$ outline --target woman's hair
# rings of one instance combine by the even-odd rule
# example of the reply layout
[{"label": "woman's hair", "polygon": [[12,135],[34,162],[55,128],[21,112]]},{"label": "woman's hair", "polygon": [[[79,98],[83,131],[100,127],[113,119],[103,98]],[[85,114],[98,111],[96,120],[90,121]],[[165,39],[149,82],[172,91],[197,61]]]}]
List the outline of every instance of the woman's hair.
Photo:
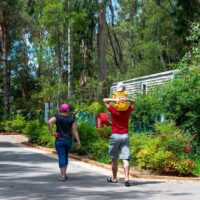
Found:
[{"label": "woman's hair", "polygon": [[64,103],[60,105],[60,112],[68,112],[69,108],[69,105]]}]

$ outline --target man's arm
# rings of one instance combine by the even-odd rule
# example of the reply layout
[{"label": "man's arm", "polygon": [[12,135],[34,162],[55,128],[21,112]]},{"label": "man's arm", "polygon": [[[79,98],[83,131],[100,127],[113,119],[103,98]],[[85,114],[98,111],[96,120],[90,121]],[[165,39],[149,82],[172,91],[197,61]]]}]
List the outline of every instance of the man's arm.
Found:
[{"label": "man's arm", "polygon": [[104,105],[108,108],[110,106],[110,102],[117,102],[117,99],[113,98],[104,98],[103,101]]},{"label": "man's arm", "polygon": [[130,108],[131,106],[133,110],[135,101],[134,99],[126,98],[121,98],[119,101],[129,102],[130,104]]},{"label": "man's arm", "polygon": [[130,106],[131,106],[133,110],[135,101],[134,99],[124,98],[114,99],[116,98],[105,98],[103,99],[104,105],[108,108],[110,106],[110,102],[121,102],[119,101],[124,102],[122,101],[126,102],[130,102]]},{"label": "man's arm", "polygon": [[129,99],[130,104],[130,108],[131,106],[133,110],[134,108],[135,100],[133,99]]}]

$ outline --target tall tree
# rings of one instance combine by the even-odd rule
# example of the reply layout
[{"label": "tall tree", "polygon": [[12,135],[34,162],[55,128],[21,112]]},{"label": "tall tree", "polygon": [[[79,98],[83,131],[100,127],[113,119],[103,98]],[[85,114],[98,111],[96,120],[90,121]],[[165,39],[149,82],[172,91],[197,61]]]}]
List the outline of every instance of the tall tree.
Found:
[{"label": "tall tree", "polygon": [[1,17],[0,28],[0,37],[1,55],[1,59],[3,71],[3,106],[4,116],[7,116],[9,109],[9,66],[7,60],[8,54],[8,50],[7,43],[8,45],[7,36],[7,26],[6,22],[3,22],[2,15],[3,17],[2,9],[0,12]]},{"label": "tall tree", "polygon": [[3,105],[4,117],[8,116],[9,112],[9,100],[10,94],[9,96],[10,88],[10,63],[8,59],[8,58],[12,45],[16,38],[17,33],[17,29],[19,29],[22,24],[21,17],[21,13],[23,9],[23,6],[26,2],[23,3],[21,0],[3,0],[1,1],[0,2],[0,47],[1,59],[3,71]]},{"label": "tall tree", "polygon": [[126,68],[124,64],[122,48],[120,42],[116,33],[116,31],[114,31],[115,27],[115,17],[114,8],[112,0],[110,0],[108,3],[109,10],[110,10],[111,19],[110,22],[112,31],[111,29],[110,31],[110,26],[106,22],[108,35],[109,38],[111,47],[113,51],[114,59],[116,65],[118,69],[124,72],[126,71]]},{"label": "tall tree", "polygon": [[[98,51],[98,59],[99,77],[99,81],[102,82],[105,80],[106,76],[106,68],[105,55],[106,57],[105,50],[105,27],[106,23],[105,14],[105,5],[106,5],[104,0],[98,0],[99,7],[98,20],[99,18],[98,27],[98,39],[97,43]],[[102,88],[99,89],[100,97],[102,96]]]},{"label": "tall tree", "polygon": [[101,81],[105,80],[106,71],[105,60],[105,1],[103,0],[98,0],[99,7],[98,20],[99,18],[98,29],[98,57],[99,75],[99,81]]}]

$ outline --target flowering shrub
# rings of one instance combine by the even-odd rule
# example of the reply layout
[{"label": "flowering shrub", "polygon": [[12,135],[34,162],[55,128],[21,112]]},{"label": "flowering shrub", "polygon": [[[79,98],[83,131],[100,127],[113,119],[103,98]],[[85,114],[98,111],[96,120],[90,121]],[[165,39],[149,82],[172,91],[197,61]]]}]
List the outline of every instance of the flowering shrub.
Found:
[{"label": "flowering shrub", "polygon": [[174,123],[162,123],[164,124],[157,123],[155,126],[156,133],[152,134],[148,133],[144,133],[133,135],[131,138],[131,152],[135,163],[141,168],[149,169],[153,171],[157,172],[161,174],[186,175],[190,175],[195,168],[195,163],[190,158],[190,151],[184,152],[185,147],[189,147],[192,148],[190,143],[192,142],[193,136],[186,134],[180,129],[175,126]]}]

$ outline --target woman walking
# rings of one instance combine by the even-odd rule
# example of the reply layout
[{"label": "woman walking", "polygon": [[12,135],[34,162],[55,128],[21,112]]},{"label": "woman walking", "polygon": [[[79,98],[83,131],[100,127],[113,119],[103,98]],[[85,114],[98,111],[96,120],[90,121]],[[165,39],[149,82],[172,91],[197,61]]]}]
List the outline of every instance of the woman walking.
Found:
[{"label": "woman walking", "polygon": [[[56,136],[55,145],[58,156],[59,162],[59,166],[61,175],[59,178],[60,181],[64,181],[68,178],[66,172],[67,172],[68,160],[68,154],[71,148],[72,144],[72,132],[77,142],[77,148],[81,147],[79,136],[74,118],[68,115],[69,108],[68,104],[61,104],[60,109],[60,113],[56,115],[49,119],[48,124],[51,135]],[[53,128],[53,124],[56,124],[56,132],[54,132]]]}]

